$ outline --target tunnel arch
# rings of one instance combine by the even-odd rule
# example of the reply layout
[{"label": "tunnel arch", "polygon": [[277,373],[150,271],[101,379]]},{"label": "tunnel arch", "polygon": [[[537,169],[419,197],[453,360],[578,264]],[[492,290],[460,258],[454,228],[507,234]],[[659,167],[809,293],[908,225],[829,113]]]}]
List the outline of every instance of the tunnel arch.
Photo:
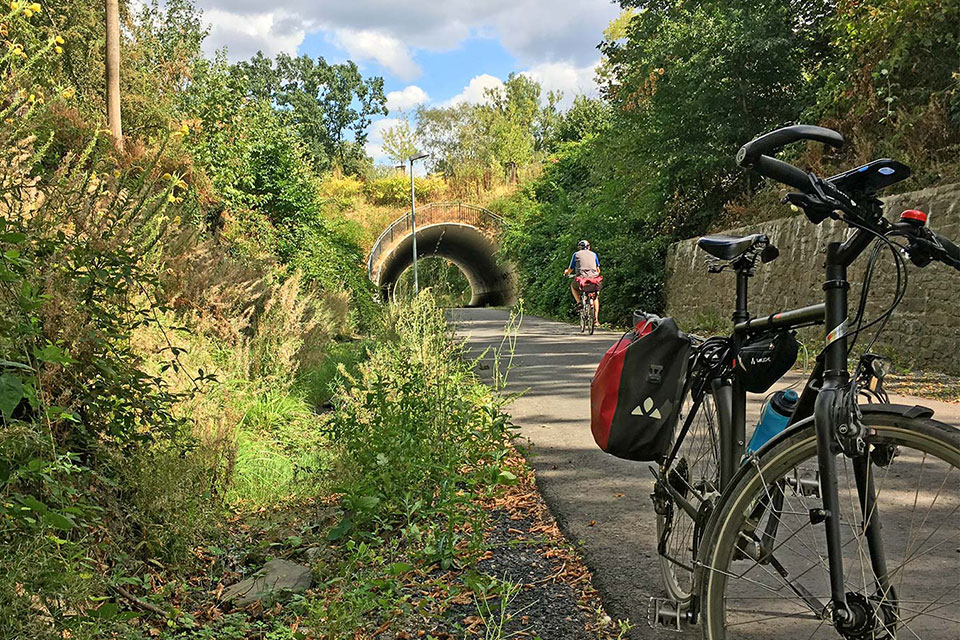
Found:
[{"label": "tunnel arch", "polygon": [[[476,226],[461,222],[439,222],[417,227],[417,258],[442,257],[456,264],[466,276],[471,288],[471,298],[469,306],[502,306],[514,304],[516,296],[513,271],[497,259],[497,246],[495,240]],[[390,247],[380,258],[375,280],[383,299],[390,299],[401,274],[413,264],[413,235],[409,232]]]}]

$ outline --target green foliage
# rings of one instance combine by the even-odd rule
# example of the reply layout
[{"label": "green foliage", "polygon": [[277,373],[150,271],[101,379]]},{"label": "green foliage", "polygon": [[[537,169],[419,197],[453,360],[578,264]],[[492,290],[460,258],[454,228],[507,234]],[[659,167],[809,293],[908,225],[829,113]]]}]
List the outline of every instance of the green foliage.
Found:
[{"label": "green foliage", "polygon": [[464,103],[448,107],[432,108],[420,107],[417,112],[417,136],[424,151],[430,152],[433,169],[444,173],[448,179],[461,186],[472,186],[479,192],[481,188],[491,188],[495,174],[515,181],[518,169],[532,163],[549,145],[559,118],[556,106],[562,96],[552,92],[546,98],[546,104],[541,104],[541,85],[525,75],[512,73],[502,87],[486,90],[486,101],[479,104]]},{"label": "green foliage", "polygon": [[397,124],[386,129],[383,133],[383,151],[392,162],[397,165],[407,164],[409,158],[413,157],[418,151],[418,141],[416,131],[405,114],[401,113]]},{"label": "green foliage", "polygon": [[331,64],[321,57],[315,60],[306,56],[292,57],[286,54],[278,55],[275,67],[273,61],[259,53],[253,59],[236,65],[235,72],[244,79],[248,93],[254,100],[268,104],[277,110],[284,123],[293,126],[316,170],[325,171],[335,162],[348,173],[357,173],[362,164],[363,150],[371,117],[387,113],[382,77],[363,78],[355,62]]},{"label": "green foliage", "polygon": [[846,167],[852,162],[864,162],[879,157],[892,157],[904,161],[913,168],[915,177],[910,187],[960,178],[955,149],[960,140],[960,22],[960,5],[951,0],[907,0],[896,2],[871,1],[839,3],[827,22],[832,40],[828,53],[829,57],[817,81],[818,93],[814,102],[809,105],[805,117],[822,121],[844,133],[854,143],[831,167]]},{"label": "green foliage", "polygon": [[353,387],[338,394],[332,424],[335,448],[340,461],[339,476],[343,493],[343,516],[327,536],[331,541],[395,530],[428,559],[450,566],[456,544],[466,536],[461,525],[477,515],[471,495],[496,483],[507,448],[509,424],[484,386],[473,377],[470,364],[462,357],[461,348],[448,340],[443,313],[426,291],[408,306],[395,307],[380,339],[372,346],[370,360],[362,365]]},{"label": "green foliage", "polygon": [[[409,208],[411,197],[409,176],[396,174],[368,180],[362,188],[369,201],[379,205],[390,205]],[[434,175],[422,177],[414,177],[414,184],[418,203],[424,203],[436,200],[438,196],[445,194],[446,186],[444,181],[441,177]]]},{"label": "green foliage", "polygon": [[605,101],[580,95],[575,98],[571,107],[559,117],[554,134],[550,139],[553,144],[565,142],[575,142],[591,136],[599,135],[607,130],[611,123],[613,115],[610,107]]},{"label": "green foliage", "polygon": [[[420,289],[430,289],[439,306],[456,308],[466,306],[471,300],[472,292],[468,279],[457,265],[441,257],[427,257],[418,261],[418,277]],[[401,276],[396,285],[394,295],[401,299],[412,296],[414,288],[413,275],[413,269],[407,269]]]},{"label": "green foliage", "polygon": [[[601,304],[601,321],[622,324],[628,323],[634,309],[663,309],[663,273],[665,252],[671,238],[660,233],[657,215],[623,204],[636,197],[630,175],[624,176],[617,165],[607,160],[613,152],[597,139],[589,138],[580,142],[562,144],[554,162],[547,166],[542,177],[510,197],[490,205],[503,214],[507,222],[501,251],[515,265],[526,309],[534,313],[563,318],[572,305],[570,282],[563,274],[580,239],[587,238],[600,256],[604,283]],[[642,207],[643,201],[633,200]]]}]

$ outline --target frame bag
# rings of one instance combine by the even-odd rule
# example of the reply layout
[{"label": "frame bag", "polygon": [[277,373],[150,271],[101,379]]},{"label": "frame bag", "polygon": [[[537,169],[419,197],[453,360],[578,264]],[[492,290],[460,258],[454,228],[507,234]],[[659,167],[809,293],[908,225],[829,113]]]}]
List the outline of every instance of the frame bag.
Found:
[{"label": "frame bag", "polygon": [[689,338],[679,330],[673,319],[647,316],[607,351],[600,363],[591,385],[591,428],[595,441],[601,449],[615,456],[636,461],[656,461],[665,455],[672,442],[674,429],[678,416],[691,345]]}]

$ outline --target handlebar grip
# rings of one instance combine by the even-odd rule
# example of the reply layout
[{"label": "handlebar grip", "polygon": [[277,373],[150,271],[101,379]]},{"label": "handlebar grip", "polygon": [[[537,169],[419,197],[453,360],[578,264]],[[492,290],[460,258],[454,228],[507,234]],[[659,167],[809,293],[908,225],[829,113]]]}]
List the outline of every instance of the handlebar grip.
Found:
[{"label": "handlebar grip", "polygon": [[951,240],[931,229],[931,233],[944,249],[948,257],[953,260],[953,267],[960,270],[960,248]]},{"label": "handlebar grip", "polygon": [[754,163],[754,169],[760,174],[797,189],[804,193],[809,193],[811,189],[811,184],[809,176],[802,170],[794,166],[787,163],[765,155],[761,155]]},{"label": "handlebar grip", "polygon": [[818,141],[838,148],[843,145],[844,139],[840,134],[832,130],[821,127],[809,125],[795,125],[776,130],[760,136],[744,145],[737,154],[737,165],[744,167],[753,166],[763,155],[771,155],[788,144],[802,140],[809,140]]}]

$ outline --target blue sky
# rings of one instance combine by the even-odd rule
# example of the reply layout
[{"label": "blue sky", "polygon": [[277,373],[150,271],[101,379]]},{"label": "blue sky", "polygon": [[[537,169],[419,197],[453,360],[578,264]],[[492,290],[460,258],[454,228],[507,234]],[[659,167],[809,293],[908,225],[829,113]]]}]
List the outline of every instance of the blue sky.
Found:
[{"label": "blue sky", "polygon": [[496,86],[512,72],[528,73],[548,90],[562,90],[568,104],[577,93],[594,94],[593,70],[600,58],[596,47],[607,24],[619,13],[619,6],[606,0],[272,0],[195,0],[212,30],[205,46],[209,53],[226,46],[231,60],[246,59],[259,50],[271,56],[281,52],[323,56],[331,62],[353,59],[367,75],[383,76],[392,115],[373,124],[367,151],[380,160],[379,140],[383,130],[392,125],[397,110],[410,111],[420,104],[444,105],[483,100],[484,89]]}]

